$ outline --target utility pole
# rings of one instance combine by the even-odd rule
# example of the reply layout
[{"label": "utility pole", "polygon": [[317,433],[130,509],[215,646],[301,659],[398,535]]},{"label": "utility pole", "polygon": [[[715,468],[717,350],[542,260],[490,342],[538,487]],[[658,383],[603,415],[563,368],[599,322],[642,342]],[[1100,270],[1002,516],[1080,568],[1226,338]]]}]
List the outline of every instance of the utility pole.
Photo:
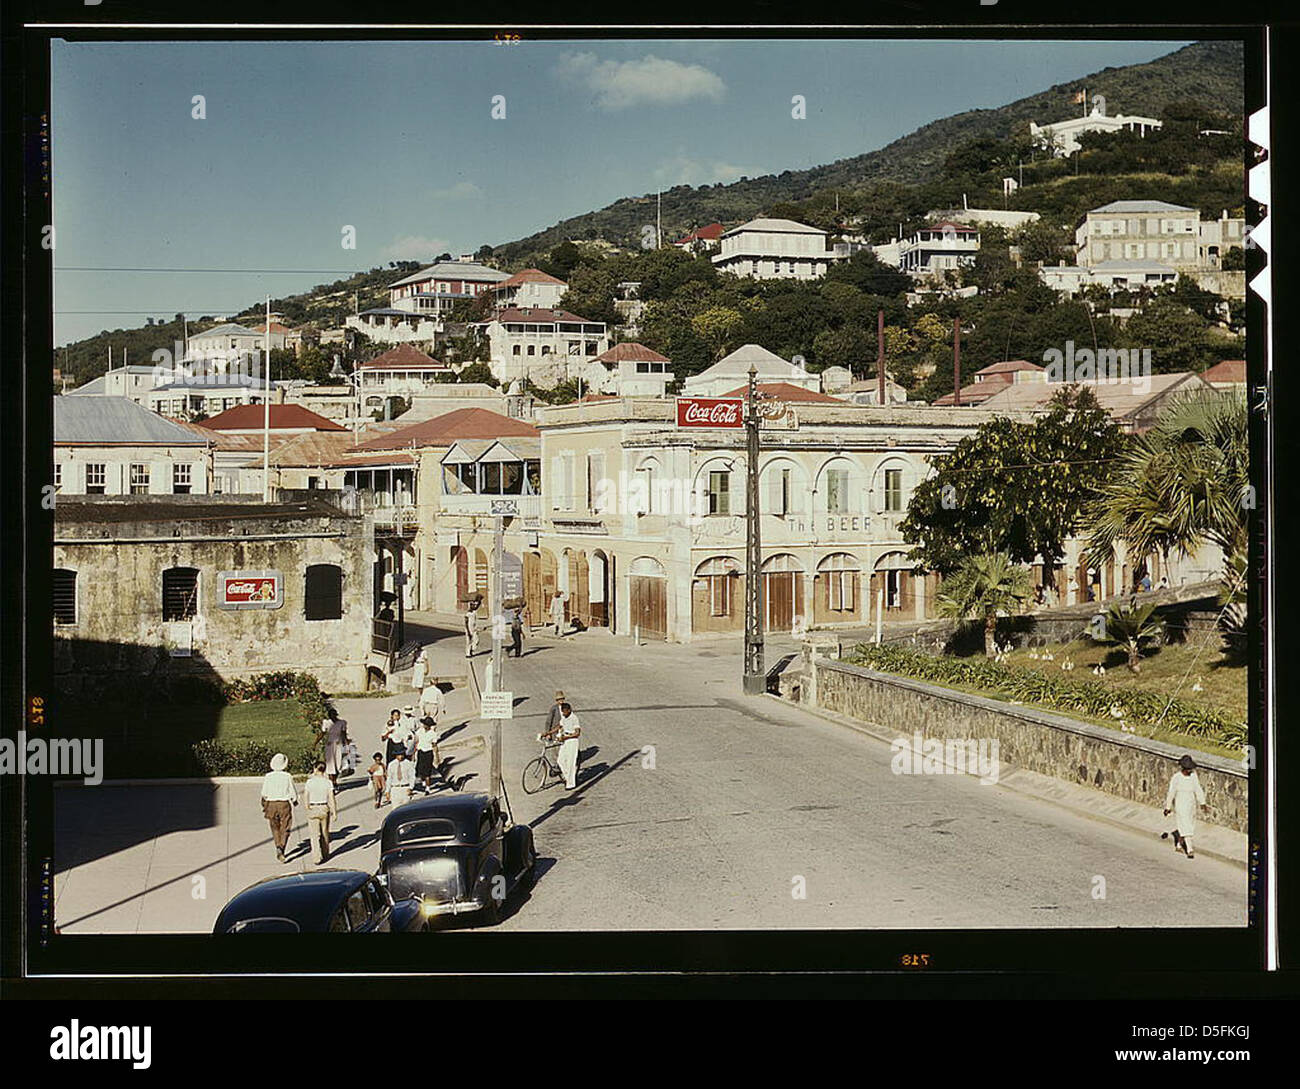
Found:
[{"label": "utility pole", "polygon": [[884,355],[885,350],[884,315],[883,308],[878,313],[878,354],[877,359],[878,381],[878,402],[882,407],[885,403],[886,383]]},{"label": "utility pole", "polygon": [[[503,554],[504,515],[496,514],[495,520],[493,559],[494,574],[492,596],[492,636],[491,691],[503,691],[502,679],[504,622],[503,609]],[[493,734],[490,775],[493,794],[498,797],[502,795],[502,727],[500,717],[493,720]]]},{"label": "utility pole", "polygon": [[960,370],[960,319],[955,317],[953,323],[954,365],[954,406],[960,406],[961,375]]},{"label": "utility pole", "polygon": [[270,374],[270,302],[268,294],[266,298],[266,324],[264,340],[266,375],[264,391],[264,430],[263,457],[264,478],[263,499],[264,503],[269,502],[270,496],[269,461],[269,428],[271,387]]},{"label": "utility pole", "polygon": [[747,500],[746,504],[747,560],[745,610],[745,650],[743,688],[745,694],[763,694],[766,690],[766,674],[764,662],[764,629],[762,579],[761,571],[762,559],[759,499],[759,459],[760,447],[756,365],[751,364],[748,374],[748,407],[746,419],[747,447]]}]

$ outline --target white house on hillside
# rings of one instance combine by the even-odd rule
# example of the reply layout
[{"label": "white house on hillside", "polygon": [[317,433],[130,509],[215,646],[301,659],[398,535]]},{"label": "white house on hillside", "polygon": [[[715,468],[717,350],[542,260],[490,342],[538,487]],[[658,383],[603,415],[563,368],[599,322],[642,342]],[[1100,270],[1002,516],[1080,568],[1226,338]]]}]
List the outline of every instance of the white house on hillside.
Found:
[{"label": "white house on hillside", "polygon": [[1052,151],[1056,157],[1065,157],[1081,149],[1076,136],[1084,132],[1097,132],[1112,133],[1125,129],[1138,132],[1143,137],[1147,131],[1163,128],[1160,120],[1143,116],[1106,115],[1104,99],[1100,99],[1088,115],[1040,126],[1030,121],[1030,136],[1037,144]]},{"label": "white house on hillside", "polygon": [[702,372],[686,378],[683,385],[683,393],[690,396],[715,397],[727,394],[748,382],[750,366],[755,366],[759,383],[784,383],[805,389],[820,392],[821,381],[820,377],[756,344],[745,344]]},{"label": "white house on hillside", "polygon": [[719,271],[760,279],[774,279],[787,278],[809,280],[823,277],[839,256],[827,245],[828,233],[808,225],[785,219],[759,218],[721,234],[719,249],[710,259]]},{"label": "white house on hillside", "polygon": [[527,268],[492,286],[494,305],[499,308],[510,307],[530,307],[553,308],[558,306],[568,287],[566,282],[535,268]]},{"label": "white house on hillside", "polygon": [[603,322],[593,322],[567,311],[551,308],[508,308],[497,311],[489,321],[470,325],[488,337],[490,345],[490,367],[497,380],[508,382],[516,378],[528,378],[538,385],[549,388],[560,382],[584,373],[584,365],[609,347],[607,327]]}]

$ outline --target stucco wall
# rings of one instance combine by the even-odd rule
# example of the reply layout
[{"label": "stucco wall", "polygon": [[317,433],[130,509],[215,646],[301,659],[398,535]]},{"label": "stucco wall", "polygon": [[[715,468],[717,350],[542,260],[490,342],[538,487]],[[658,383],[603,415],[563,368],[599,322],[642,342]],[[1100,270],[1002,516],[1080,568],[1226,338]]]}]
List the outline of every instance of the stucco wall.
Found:
[{"label": "stucco wall", "polygon": [[[1145,805],[1163,808],[1169,781],[1185,749],[1074,720],[822,658],[814,660],[815,682],[803,684],[800,697],[819,706],[910,736],[919,731],[926,739],[998,739],[1001,764],[1023,768],[1093,788]],[[1248,831],[1247,776],[1239,763],[1202,753],[1194,753],[1208,805],[1201,811],[1204,820],[1241,832]]]},{"label": "stucco wall", "polygon": [[[170,673],[213,670],[224,679],[267,671],[288,669],[312,672],[327,689],[363,690],[373,605],[369,522],[358,517],[320,517],[216,520],[209,521],[56,523],[54,567],[77,571],[77,624],[55,626],[55,671],[64,675],[164,668]],[[197,614],[192,623],[192,655],[188,658],[162,653],[172,633],[162,618],[161,590],[163,570],[181,565],[199,569]],[[273,609],[222,609],[217,606],[217,572],[228,570],[279,570],[285,583],[283,605]],[[342,568],[343,615],[340,619],[307,621],[304,616],[305,570],[311,564],[334,564]]]}]

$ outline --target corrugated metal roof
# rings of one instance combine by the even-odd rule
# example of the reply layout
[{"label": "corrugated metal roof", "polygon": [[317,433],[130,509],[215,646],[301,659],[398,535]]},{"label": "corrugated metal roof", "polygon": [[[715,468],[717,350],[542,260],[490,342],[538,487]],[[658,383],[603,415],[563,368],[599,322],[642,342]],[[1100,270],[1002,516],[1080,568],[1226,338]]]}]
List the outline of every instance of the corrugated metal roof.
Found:
[{"label": "corrugated metal roof", "polygon": [[510,274],[478,263],[452,261],[436,263],[393,282],[390,288],[434,278],[498,283],[509,278]]},{"label": "corrugated metal roof", "polygon": [[55,445],[71,444],[206,445],[206,440],[124,397],[75,397],[56,396],[53,400],[53,430]]}]

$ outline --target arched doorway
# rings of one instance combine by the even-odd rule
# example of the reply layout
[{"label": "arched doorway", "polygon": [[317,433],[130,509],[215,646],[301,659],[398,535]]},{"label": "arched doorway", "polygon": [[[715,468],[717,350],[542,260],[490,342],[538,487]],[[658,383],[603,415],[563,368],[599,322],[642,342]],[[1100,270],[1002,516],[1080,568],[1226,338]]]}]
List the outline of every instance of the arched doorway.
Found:
[{"label": "arched doorway", "polygon": [[577,549],[566,549],[564,555],[567,571],[566,620],[571,622],[575,617],[585,626],[591,626],[589,591],[589,563],[585,552]]},{"label": "arched doorway", "polygon": [[452,546],[451,556],[455,571],[456,601],[457,608],[462,608],[468,596],[469,588],[469,567],[467,550],[461,546]]},{"label": "arched doorway", "polygon": [[715,556],[705,560],[697,566],[692,585],[692,630],[696,633],[732,632],[743,629],[744,599],[744,582],[741,576],[741,563],[732,556]]},{"label": "arched doorway", "polygon": [[915,577],[911,563],[903,552],[891,552],[879,558],[875,565],[871,580],[871,609],[880,608],[886,616],[893,614],[895,619],[907,619],[912,617],[915,611]]},{"label": "arched doorway", "polygon": [[588,570],[588,601],[592,626],[610,626],[610,592],[609,559],[603,551],[595,549],[589,559]]},{"label": "arched doorway", "polygon": [[557,558],[546,548],[524,554],[524,594],[529,621],[534,626],[545,625],[549,618],[550,603],[557,588]]},{"label": "arched doorway", "polygon": [[827,555],[819,562],[814,580],[814,622],[819,623],[831,623],[857,621],[861,618],[861,595],[860,591],[861,565],[857,557],[851,553],[841,552]]},{"label": "arched doorway", "polygon": [[663,565],[651,557],[639,557],[633,561],[629,573],[630,622],[638,629],[642,638],[667,640],[667,580]]},{"label": "arched doorway", "polygon": [[794,618],[802,612],[803,567],[795,556],[787,552],[768,557],[763,563],[762,569],[764,600],[766,608],[765,625],[768,631],[791,631],[794,625]]}]

